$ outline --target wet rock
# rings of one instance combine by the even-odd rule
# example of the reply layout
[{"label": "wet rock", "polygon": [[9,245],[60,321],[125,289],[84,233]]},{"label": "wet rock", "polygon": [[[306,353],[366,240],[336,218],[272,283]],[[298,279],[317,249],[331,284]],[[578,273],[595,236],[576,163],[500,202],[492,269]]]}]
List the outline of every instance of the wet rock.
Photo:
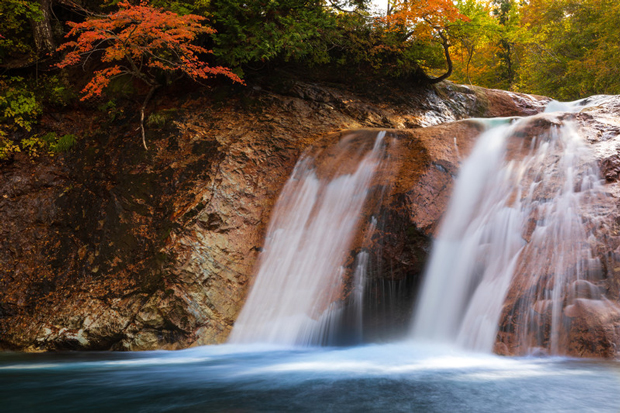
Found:
[{"label": "wet rock", "polygon": [[532,308],[535,313],[539,315],[550,315],[552,309],[553,301],[551,300],[540,300],[535,302],[533,307]]},{"label": "wet rock", "polygon": [[609,182],[613,182],[617,180],[620,174],[620,156],[616,154],[603,159],[600,162],[600,167],[602,176]]},{"label": "wet rock", "polygon": [[415,132],[402,132],[402,153],[394,155],[401,165],[386,212],[393,214],[382,236],[387,241],[381,260],[397,262],[396,279],[402,282],[421,272],[431,237],[444,210],[459,163],[468,152],[479,127],[465,122],[425,129],[419,128],[474,116],[492,116],[509,107],[509,116],[539,111],[544,99],[469,88],[445,83],[432,90],[375,88],[371,94],[295,81],[290,87],[277,91],[267,85],[252,89],[247,98],[232,97],[225,105],[209,96],[167,97],[153,103],[153,111],[166,110],[170,119],[164,128],[148,130],[149,152],[145,152],[135,134],[136,119],[128,117],[113,121],[84,109],[63,117],[62,123],[45,116],[41,128],[62,128],[83,138],[71,154],[33,162],[19,154],[12,163],[0,165],[0,328],[0,348],[40,351],[58,349],[139,350],[219,343],[226,339],[247,292],[273,204],[301,152],[336,130],[360,128],[418,128]]},{"label": "wet rock", "polygon": [[533,115],[544,111],[546,104],[552,100],[546,97],[503,91],[492,89],[485,89],[477,87],[472,87],[476,94],[481,96],[477,104],[482,117],[497,117],[528,116]]},{"label": "wet rock", "polygon": [[572,299],[594,299],[596,300],[601,298],[601,293],[600,288],[596,285],[588,281],[584,280],[577,280],[571,284],[569,288],[570,292],[569,297]]},{"label": "wet rock", "polygon": [[575,303],[565,308],[565,313],[571,320],[566,340],[566,350],[568,354],[583,357],[600,357],[611,358],[617,356],[617,345],[620,341],[620,307],[615,303],[605,300],[577,299]]}]

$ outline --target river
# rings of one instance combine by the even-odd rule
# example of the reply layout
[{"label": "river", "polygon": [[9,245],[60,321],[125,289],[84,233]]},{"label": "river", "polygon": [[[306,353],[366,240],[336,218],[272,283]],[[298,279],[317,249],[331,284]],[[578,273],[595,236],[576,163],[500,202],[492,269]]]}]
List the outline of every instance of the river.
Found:
[{"label": "river", "polygon": [[620,405],[620,363],[568,358],[515,358],[464,352],[453,348],[407,342],[342,348],[328,347],[275,347],[223,345],[201,347],[174,352],[94,353],[0,354],[0,410],[5,413],[48,412],[267,412],[283,411],[306,412],[413,412],[618,412]]}]

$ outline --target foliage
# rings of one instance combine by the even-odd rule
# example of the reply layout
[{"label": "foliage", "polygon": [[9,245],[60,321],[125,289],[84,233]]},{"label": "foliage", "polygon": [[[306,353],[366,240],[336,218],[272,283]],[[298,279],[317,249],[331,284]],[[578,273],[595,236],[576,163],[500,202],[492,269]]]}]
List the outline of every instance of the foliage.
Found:
[{"label": "foliage", "polygon": [[532,34],[525,53],[523,67],[519,75],[519,89],[552,96],[559,99],[570,100],[601,93],[615,94],[620,93],[620,84],[618,80],[620,73],[620,3],[612,0],[563,0],[559,1],[533,0],[523,8],[522,24]]},{"label": "foliage", "polygon": [[[364,76],[414,77],[442,69],[440,79],[451,75],[456,82],[542,94],[565,100],[574,99],[597,93],[620,93],[620,2],[613,0],[388,0],[389,10],[387,16],[373,17],[369,13],[370,0],[1,0],[0,5],[0,64],[6,70],[0,77],[0,157],[17,150],[51,150],[57,143],[44,141],[35,128],[44,106],[64,107],[72,102],[76,94],[65,79],[70,71],[48,72],[36,50],[34,24],[52,19],[53,36],[60,36],[59,28],[69,19],[68,40],[60,49],[65,55],[56,68],[81,65],[88,75],[81,99],[95,98],[106,92],[117,99],[130,98],[140,92],[146,94],[142,112],[154,90],[183,76],[200,81],[216,76],[240,84],[242,74],[280,67],[305,73],[334,73],[346,79],[352,74]],[[122,107],[112,99],[99,105],[112,122],[123,116]],[[155,112],[146,121],[154,127],[165,125],[165,119]]]},{"label": "foliage", "polygon": [[50,132],[40,137],[47,145],[47,146],[52,153],[60,153],[69,151],[73,147],[77,141],[77,137],[72,134],[67,134],[60,136],[53,132]]},{"label": "foliage", "polygon": [[23,151],[32,157],[36,157],[45,154],[52,156],[59,153],[68,151],[77,141],[75,135],[67,134],[59,136],[54,132],[49,132],[42,135],[33,135],[20,141],[20,149],[17,151]]},{"label": "foliage", "polygon": [[[428,48],[423,50],[421,43],[404,45],[398,35],[385,29],[385,25],[380,21],[365,16],[352,13],[338,13],[336,17],[337,29],[332,36],[332,44],[329,49],[329,63],[336,66],[339,72],[345,73],[347,77],[353,74],[359,74],[398,77],[396,76],[404,76],[416,71],[424,60],[423,53],[429,51]],[[430,57],[432,53],[426,53],[426,58]]]},{"label": "foliage", "polygon": [[[53,153],[59,151],[67,145],[67,140],[38,142],[39,138],[35,137],[32,132],[37,124],[42,113],[45,105],[64,106],[73,99],[73,94],[71,90],[60,77],[52,75],[45,75],[40,77],[38,82],[32,79],[15,76],[11,77],[0,77],[0,159],[7,159],[12,153],[19,152],[23,149],[30,153],[40,152],[37,148]],[[27,136],[23,138],[14,138],[15,135]]]},{"label": "foliage", "polygon": [[167,115],[169,114],[164,111],[159,111],[161,112],[156,112],[151,114],[147,120],[147,124],[152,127],[159,128],[161,128],[165,126],[168,121],[169,116]]},{"label": "foliage", "polygon": [[144,3],[134,5],[120,1],[118,11],[107,15],[92,17],[81,23],[68,23],[71,28],[66,37],[77,37],[77,39],[63,44],[58,51],[70,50],[57,66],[61,68],[83,64],[92,58],[99,58],[107,67],[94,71],[92,79],[84,87],[82,100],[100,96],[113,79],[128,76],[141,81],[150,88],[142,104],[140,122],[143,145],[147,149],[144,125],[145,109],[156,88],[174,80],[171,76],[186,76],[195,80],[208,79],[217,75],[222,75],[235,82],[244,83],[241,79],[228,68],[221,66],[211,66],[198,55],[209,55],[211,51],[194,43],[200,34],[215,34],[214,28],[202,24],[206,18],[191,14],[183,15],[154,8]]},{"label": "foliage", "polygon": [[391,30],[402,31],[406,39],[412,38],[420,41],[427,40],[432,41],[437,40],[439,33],[448,30],[451,25],[461,20],[467,20],[467,17],[460,12],[450,0],[393,0],[391,3],[392,12],[383,19],[388,25]]},{"label": "foliage", "polygon": [[42,135],[34,134],[22,139],[17,143],[7,138],[6,134],[0,131],[0,160],[6,160],[12,155],[17,152],[26,152],[30,157],[35,158],[46,153],[49,156],[53,156],[56,154],[69,151],[77,141],[76,135],[71,134],[67,134],[59,136],[54,132],[49,132]]},{"label": "foliage", "polygon": [[571,100],[602,93],[613,94],[620,93],[620,30],[620,3],[612,0],[532,0],[521,2],[514,0],[497,0],[487,1],[461,0],[456,3],[462,13],[471,18],[471,24],[464,24],[460,26],[459,41],[453,46],[453,52],[456,57],[455,80],[490,87],[516,90],[546,95],[563,100]]},{"label": "foliage", "polygon": [[0,122],[4,125],[18,126],[25,129],[26,131],[30,131],[32,127],[36,122],[38,117],[42,111],[42,106],[37,100],[33,91],[29,89],[23,78],[19,77],[15,77],[3,80],[0,77]]},{"label": "foliage", "polygon": [[6,133],[0,129],[0,161],[7,159],[14,153],[20,151],[20,147],[11,140],[7,138]]},{"label": "foliage", "polygon": [[446,58],[447,72],[435,80],[446,79],[452,72],[452,63],[449,48],[454,28],[459,27],[458,23],[469,19],[454,6],[451,0],[394,0],[390,2],[391,12],[382,19],[388,31],[396,32],[404,46],[408,42],[420,43],[433,42],[441,45]]},{"label": "foliage", "polygon": [[497,66],[498,76],[503,82],[502,87],[509,90],[514,82],[518,66],[516,49],[518,43],[515,34],[517,33],[519,22],[519,12],[516,0],[492,0],[492,10],[497,19],[500,30],[496,45],[497,49],[496,55],[499,59],[499,63]]},{"label": "foliage", "polygon": [[62,74],[55,75],[47,74],[39,76],[30,87],[35,91],[36,98],[44,105],[51,105],[59,107],[64,107],[69,105],[76,101],[77,96],[77,92],[71,84],[69,79]]},{"label": "foliage", "polygon": [[456,36],[459,41],[454,43],[455,67],[455,74],[454,78],[457,82],[470,83],[482,86],[509,90],[513,88],[519,66],[518,54],[520,54],[523,42],[523,32],[519,26],[519,9],[516,3],[510,0],[477,1],[473,0],[458,0],[457,7],[469,18],[468,22],[459,25]]},{"label": "foliage", "polygon": [[35,56],[35,50],[29,23],[30,20],[37,20],[41,18],[41,14],[39,6],[37,2],[22,0],[2,0],[0,3],[0,63],[4,63],[10,58],[20,58],[27,61],[33,60]]},{"label": "foliage", "polygon": [[211,66],[199,59],[198,55],[211,53],[206,48],[191,43],[201,34],[214,34],[214,29],[201,25],[205,18],[190,14],[182,16],[172,12],[159,10],[146,5],[132,5],[128,3],[119,3],[120,10],[105,16],[90,18],[81,23],[69,23],[71,29],[66,37],[78,37],[62,45],[59,50],[71,50],[58,65],[59,68],[77,65],[102,54],[100,60],[109,66],[93,72],[93,77],[83,90],[84,95],[82,100],[101,95],[112,79],[125,75],[129,75],[142,81],[151,88],[160,84],[162,76],[175,74],[188,76],[193,79],[207,79],[217,75],[223,75],[236,82],[242,82],[240,78],[223,66]]},{"label": "foliage", "polygon": [[101,112],[105,113],[110,121],[114,121],[124,115],[124,110],[122,107],[118,107],[115,99],[111,99],[98,105],[97,109]]},{"label": "foliage", "polygon": [[219,33],[214,39],[215,45],[213,50],[216,56],[229,66],[236,67],[250,63],[263,63],[278,59],[285,61],[305,61],[312,64],[325,63],[329,61],[328,49],[333,42],[333,37],[337,35],[336,14],[324,7],[322,0],[211,0],[208,11],[212,14],[213,22]]},{"label": "foliage", "polygon": [[494,42],[498,28],[497,22],[491,15],[489,4],[475,0],[459,0],[456,4],[459,9],[470,20],[464,24],[460,24],[456,30],[458,40],[453,46],[453,54],[455,58],[455,69],[454,78],[461,83],[475,83],[479,85],[492,83],[487,78],[494,75],[495,71],[493,69],[496,63],[489,64],[489,59],[481,57],[488,52]]}]

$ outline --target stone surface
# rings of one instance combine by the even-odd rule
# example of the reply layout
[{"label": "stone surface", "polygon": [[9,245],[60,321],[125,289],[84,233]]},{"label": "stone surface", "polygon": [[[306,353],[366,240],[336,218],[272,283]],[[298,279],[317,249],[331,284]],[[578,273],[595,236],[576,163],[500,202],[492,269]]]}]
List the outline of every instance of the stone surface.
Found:
[{"label": "stone surface", "polygon": [[[394,271],[377,277],[413,284],[423,268],[430,238],[445,207],[460,159],[468,153],[479,126],[465,121],[421,129],[471,116],[518,115],[538,111],[545,99],[446,84],[432,90],[381,88],[363,92],[293,81],[281,88],[250,88],[223,101],[212,94],[204,96],[197,93],[154,100],[152,110],[167,120],[161,128],[150,126],[147,135],[149,150],[145,153],[136,130],[137,118],[130,105],[113,113],[69,111],[43,117],[41,130],[75,134],[82,137],[76,149],[68,155],[32,162],[23,155],[0,166],[0,302],[0,348],[34,351],[51,350],[124,350],[171,349],[224,342],[243,303],[273,204],[300,154],[309,146],[327,143],[335,130],[366,128],[395,129],[402,149],[393,155],[400,171],[391,185],[385,229],[380,236],[384,246],[378,260],[395,262]],[[379,290],[380,280],[372,288]]]}]

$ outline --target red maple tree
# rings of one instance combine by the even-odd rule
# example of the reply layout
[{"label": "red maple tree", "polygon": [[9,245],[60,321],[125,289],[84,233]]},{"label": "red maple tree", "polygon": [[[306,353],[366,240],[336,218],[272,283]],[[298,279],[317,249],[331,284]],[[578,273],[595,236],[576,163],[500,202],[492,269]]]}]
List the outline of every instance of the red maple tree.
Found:
[{"label": "red maple tree", "polygon": [[149,101],[156,89],[161,86],[160,79],[162,73],[184,75],[196,80],[210,78],[221,74],[235,82],[244,83],[241,79],[228,68],[220,66],[211,66],[197,57],[201,54],[210,54],[210,50],[192,43],[201,34],[214,34],[216,30],[202,24],[206,18],[190,14],[182,16],[172,12],[160,10],[149,6],[145,3],[138,5],[122,2],[118,11],[110,14],[91,17],[81,23],[69,22],[70,30],[66,38],[77,37],[76,40],[66,42],[59,47],[59,51],[69,51],[61,62],[56,65],[60,68],[84,64],[89,60],[96,58],[110,66],[94,72],[93,77],[83,89],[83,100],[101,95],[112,79],[125,75],[129,75],[144,82],[149,88],[141,109],[141,125],[143,144],[146,149],[144,126],[144,112]]}]

